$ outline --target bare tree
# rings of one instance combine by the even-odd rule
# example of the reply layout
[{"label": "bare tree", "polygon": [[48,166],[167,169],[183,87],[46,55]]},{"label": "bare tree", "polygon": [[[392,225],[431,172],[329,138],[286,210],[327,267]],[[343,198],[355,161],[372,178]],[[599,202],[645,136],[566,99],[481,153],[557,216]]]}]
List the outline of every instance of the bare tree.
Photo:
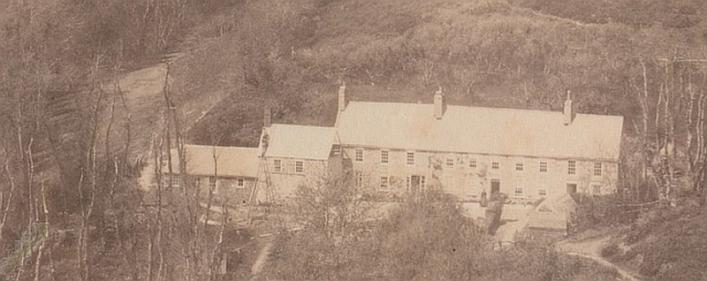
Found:
[{"label": "bare tree", "polygon": [[[0,193],[0,211],[2,211],[0,222],[0,243],[4,242],[4,234],[5,224],[7,223],[8,217],[10,210],[14,203],[15,192],[16,186],[15,179],[13,173],[10,169],[10,161],[11,159],[6,147],[4,145],[3,150],[5,157],[5,161],[3,166],[3,170],[7,177],[9,185],[9,191]],[[7,199],[4,198],[7,196]]]}]

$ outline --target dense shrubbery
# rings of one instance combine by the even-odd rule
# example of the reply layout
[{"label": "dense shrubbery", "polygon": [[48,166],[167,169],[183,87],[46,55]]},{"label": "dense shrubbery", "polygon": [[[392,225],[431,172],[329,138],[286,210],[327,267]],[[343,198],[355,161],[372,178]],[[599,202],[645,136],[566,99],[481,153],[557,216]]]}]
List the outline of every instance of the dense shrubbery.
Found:
[{"label": "dense shrubbery", "polygon": [[580,231],[598,227],[614,226],[630,224],[636,219],[641,210],[637,207],[632,207],[628,201],[616,195],[602,196],[597,197],[593,196],[577,195],[577,208],[574,214],[573,218],[576,231]]},{"label": "dense shrubbery", "polygon": [[559,255],[548,245],[542,245],[529,241],[501,250],[493,250],[494,241],[469,219],[462,215],[459,205],[453,200],[443,195],[432,195],[418,200],[407,200],[387,218],[379,222],[370,223],[351,236],[329,236],[316,228],[307,228],[303,231],[279,237],[271,257],[272,265],[267,277],[273,280],[563,280],[584,280],[582,276],[593,276],[593,280],[613,280],[613,273],[596,266],[583,263],[576,259]]}]

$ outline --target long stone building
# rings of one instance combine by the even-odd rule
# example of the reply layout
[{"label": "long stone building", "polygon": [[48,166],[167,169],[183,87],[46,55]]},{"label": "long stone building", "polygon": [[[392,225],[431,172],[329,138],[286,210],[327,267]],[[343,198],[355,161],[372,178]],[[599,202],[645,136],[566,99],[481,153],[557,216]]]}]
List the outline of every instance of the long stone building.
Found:
[{"label": "long stone building", "polygon": [[322,127],[280,124],[271,124],[271,114],[266,110],[260,144],[257,150],[258,160],[249,159],[252,165],[257,166],[255,190],[247,201],[265,201],[283,199],[293,196],[298,186],[305,184],[321,184],[322,180],[342,169],[350,169],[355,184],[372,188],[375,192],[394,196],[434,188],[440,188],[462,200],[477,200],[482,192],[497,190],[516,200],[530,200],[565,193],[608,194],[616,191],[623,122],[623,117],[575,113],[569,95],[561,112],[517,109],[448,105],[441,91],[435,93],[430,104],[349,101],[345,86],[341,86],[338,93],[337,118],[334,127]]}]

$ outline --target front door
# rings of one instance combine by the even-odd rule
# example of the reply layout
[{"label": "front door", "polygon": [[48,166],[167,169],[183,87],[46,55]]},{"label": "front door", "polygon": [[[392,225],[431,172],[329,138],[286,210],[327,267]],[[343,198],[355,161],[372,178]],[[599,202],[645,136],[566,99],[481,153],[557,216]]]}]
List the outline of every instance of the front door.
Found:
[{"label": "front door", "polygon": [[492,179],[491,182],[491,193],[496,193],[500,192],[500,180],[496,179]]}]

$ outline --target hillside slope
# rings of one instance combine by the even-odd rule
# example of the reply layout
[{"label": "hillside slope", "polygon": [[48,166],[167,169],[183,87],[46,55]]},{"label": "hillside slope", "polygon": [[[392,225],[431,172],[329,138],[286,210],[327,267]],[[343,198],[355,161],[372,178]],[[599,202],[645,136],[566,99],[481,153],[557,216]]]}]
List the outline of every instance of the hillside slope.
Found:
[{"label": "hillside slope", "polygon": [[[355,99],[431,102],[431,92],[441,86],[452,103],[527,108],[558,109],[567,89],[572,90],[581,112],[624,115],[631,121],[637,106],[627,89],[629,77],[637,74],[638,57],[665,57],[676,52],[688,55],[706,39],[695,35],[707,31],[699,20],[694,25],[676,27],[658,24],[638,26],[621,22],[584,21],[584,14],[593,10],[574,11],[570,19],[544,8],[553,6],[520,1],[400,0],[374,1],[348,0],[330,1],[304,0],[288,2],[268,0],[247,3],[228,18],[235,22],[226,32],[203,36],[209,43],[180,67],[184,70],[177,74],[178,88],[206,98],[216,95],[225,98],[224,102],[207,113],[191,134],[196,142],[242,145],[253,145],[260,126],[261,109],[266,102],[275,108],[275,122],[330,125],[335,115],[334,93],[338,82],[345,79]],[[700,16],[703,10],[697,5],[693,14]],[[601,4],[586,3],[598,8]]]}]

